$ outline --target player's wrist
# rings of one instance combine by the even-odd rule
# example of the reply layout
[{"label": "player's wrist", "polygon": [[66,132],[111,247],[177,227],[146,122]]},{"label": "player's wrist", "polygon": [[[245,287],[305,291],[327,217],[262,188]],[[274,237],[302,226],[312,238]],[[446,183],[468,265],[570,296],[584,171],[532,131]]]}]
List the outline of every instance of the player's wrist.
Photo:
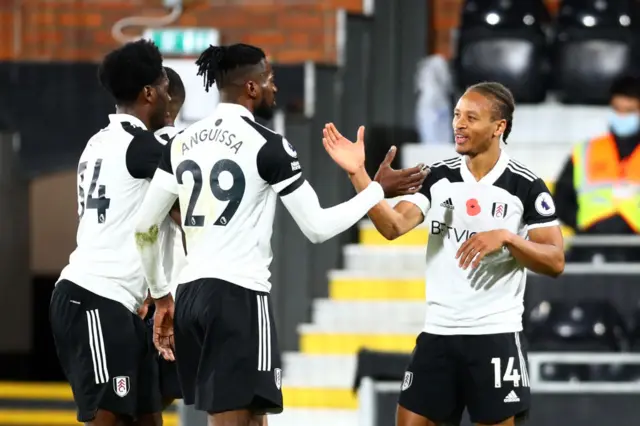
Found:
[{"label": "player's wrist", "polygon": [[350,174],[349,175],[351,182],[355,189],[359,192],[365,189],[372,181],[369,176],[364,167],[357,169],[356,173]]},{"label": "player's wrist", "polygon": [[352,172],[348,172],[348,174],[351,179],[355,179],[364,177],[365,175],[368,176],[364,165],[362,165],[356,169]]},{"label": "player's wrist", "polygon": [[501,236],[502,244],[505,248],[509,246],[513,243],[513,239],[516,235],[506,229],[502,229],[504,230],[501,230]]},{"label": "player's wrist", "polygon": [[164,302],[168,302],[172,297],[172,296],[171,292],[167,290],[168,291],[162,291],[153,295],[152,297],[155,304],[161,304]]}]

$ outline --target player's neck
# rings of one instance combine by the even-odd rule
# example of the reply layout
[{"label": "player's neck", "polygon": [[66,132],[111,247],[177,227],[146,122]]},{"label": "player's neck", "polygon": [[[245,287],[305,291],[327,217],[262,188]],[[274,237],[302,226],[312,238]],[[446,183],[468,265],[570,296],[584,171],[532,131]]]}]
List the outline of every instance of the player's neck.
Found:
[{"label": "player's neck", "polygon": [[244,107],[253,114],[253,101],[242,96],[239,96],[231,90],[222,90],[220,93],[220,103],[228,103],[240,105]]},{"label": "player's neck", "polygon": [[494,167],[500,158],[501,152],[499,144],[492,144],[491,148],[481,153],[474,155],[468,155],[466,159],[467,167],[476,180],[478,181],[488,174]]},{"label": "player's neck", "polygon": [[141,111],[139,107],[133,106],[116,106],[116,114],[126,114],[131,115],[139,119],[149,130],[150,124],[146,118],[143,118],[146,116]]}]

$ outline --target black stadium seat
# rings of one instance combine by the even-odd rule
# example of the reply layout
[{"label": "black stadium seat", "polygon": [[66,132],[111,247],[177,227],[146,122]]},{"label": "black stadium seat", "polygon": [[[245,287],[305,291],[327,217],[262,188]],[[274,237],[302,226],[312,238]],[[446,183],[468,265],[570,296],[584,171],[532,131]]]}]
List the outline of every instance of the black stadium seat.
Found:
[{"label": "black stadium seat", "polygon": [[609,363],[594,364],[586,363],[575,364],[571,363],[542,363],[540,370],[541,379],[545,381],[560,382],[629,382],[637,379],[638,371],[638,366],[634,365]]},{"label": "black stadium seat", "polygon": [[540,376],[542,380],[553,382],[564,382],[587,381],[589,376],[589,367],[584,365],[553,363],[542,363],[540,367]]},{"label": "black stadium seat", "polygon": [[528,103],[538,103],[544,101],[546,94],[549,63],[549,54],[547,41],[543,31],[543,25],[549,18],[542,0],[519,0],[515,1],[485,0],[467,0],[463,9],[456,56],[454,60],[454,70],[458,88],[462,90],[471,85],[486,80],[498,81],[508,86],[513,92],[517,102]]},{"label": "black stadium seat", "polygon": [[543,301],[532,309],[528,317],[528,335],[531,351],[557,351],[562,352],[585,351],[601,352],[614,351],[620,351],[628,349],[628,331],[623,319],[619,312],[608,301],[585,301],[571,304],[563,302],[557,302]]},{"label": "black stadium seat", "polygon": [[609,89],[614,78],[632,68],[632,62],[634,39],[638,30],[636,20],[637,14],[631,4],[634,0],[562,0],[557,18],[553,70],[553,84],[560,100],[567,104],[582,104],[603,105],[609,102]]},{"label": "black stadium seat", "polygon": [[631,329],[630,333],[631,343],[631,347],[634,352],[640,352],[640,301],[638,304],[633,314],[633,317],[631,323]]}]

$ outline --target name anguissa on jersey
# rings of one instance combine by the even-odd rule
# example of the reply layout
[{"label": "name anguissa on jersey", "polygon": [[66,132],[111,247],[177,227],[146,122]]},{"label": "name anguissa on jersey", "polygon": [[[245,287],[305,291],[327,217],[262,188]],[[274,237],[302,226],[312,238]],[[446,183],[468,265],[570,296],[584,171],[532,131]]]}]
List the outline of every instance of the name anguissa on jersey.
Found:
[{"label": "name anguissa on jersey", "polygon": [[[178,147],[174,147],[174,149],[180,149],[183,156],[190,150],[199,144],[207,142],[213,142],[218,143],[227,147],[231,150],[238,154],[244,142],[232,131],[221,126],[223,119],[219,119],[214,122],[215,128],[206,128],[192,134],[188,137],[178,137],[177,143]],[[183,136],[179,134],[178,136]]]},{"label": "name anguissa on jersey", "polygon": [[173,138],[156,175],[156,181],[165,189],[179,195],[182,223],[188,246],[188,263],[181,273],[178,281],[186,282],[202,278],[217,278],[257,291],[270,291],[269,268],[272,257],[270,244],[277,196],[290,193],[303,184],[302,171],[294,150],[284,137],[255,122],[253,115],[243,107],[234,104],[220,103],[212,115],[188,127]]}]

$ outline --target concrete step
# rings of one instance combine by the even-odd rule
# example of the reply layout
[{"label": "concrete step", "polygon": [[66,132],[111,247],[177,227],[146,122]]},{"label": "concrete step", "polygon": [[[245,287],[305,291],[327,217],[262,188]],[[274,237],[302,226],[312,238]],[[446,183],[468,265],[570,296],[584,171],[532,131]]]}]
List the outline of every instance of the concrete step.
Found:
[{"label": "concrete step", "polygon": [[283,413],[276,415],[272,415],[268,416],[268,420],[269,426],[325,426],[329,425],[334,426],[353,426],[358,424],[358,413],[357,409],[330,409],[312,408],[308,409],[292,408],[285,407]]},{"label": "concrete step", "polygon": [[412,271],[418,274],[424,274],[426,259],[426,246],[377,246],[358,244],[346,245],[343,249],[345,265],[345,270],[361,270],[375,272],[395,271],[399,272],[406,271]]},{"label": "concrete step", "polygon": [[290,388],[327,388],[350,389],[354,381],[356,370],[356,356],[351,354],[347,355],[311,355],[298,352],[285,352],[283,355],[283,386]]},{"label": "concrete step", "polygon": [[312,319],[314,324],[325,327],[341,327],[345,324],[358,323],[366,323],[374,330],[389,322],[413,326],[419,326],[423,324],[425,304],[421,301],[346,301],[327,299],[315,299],[313,303]]}]

